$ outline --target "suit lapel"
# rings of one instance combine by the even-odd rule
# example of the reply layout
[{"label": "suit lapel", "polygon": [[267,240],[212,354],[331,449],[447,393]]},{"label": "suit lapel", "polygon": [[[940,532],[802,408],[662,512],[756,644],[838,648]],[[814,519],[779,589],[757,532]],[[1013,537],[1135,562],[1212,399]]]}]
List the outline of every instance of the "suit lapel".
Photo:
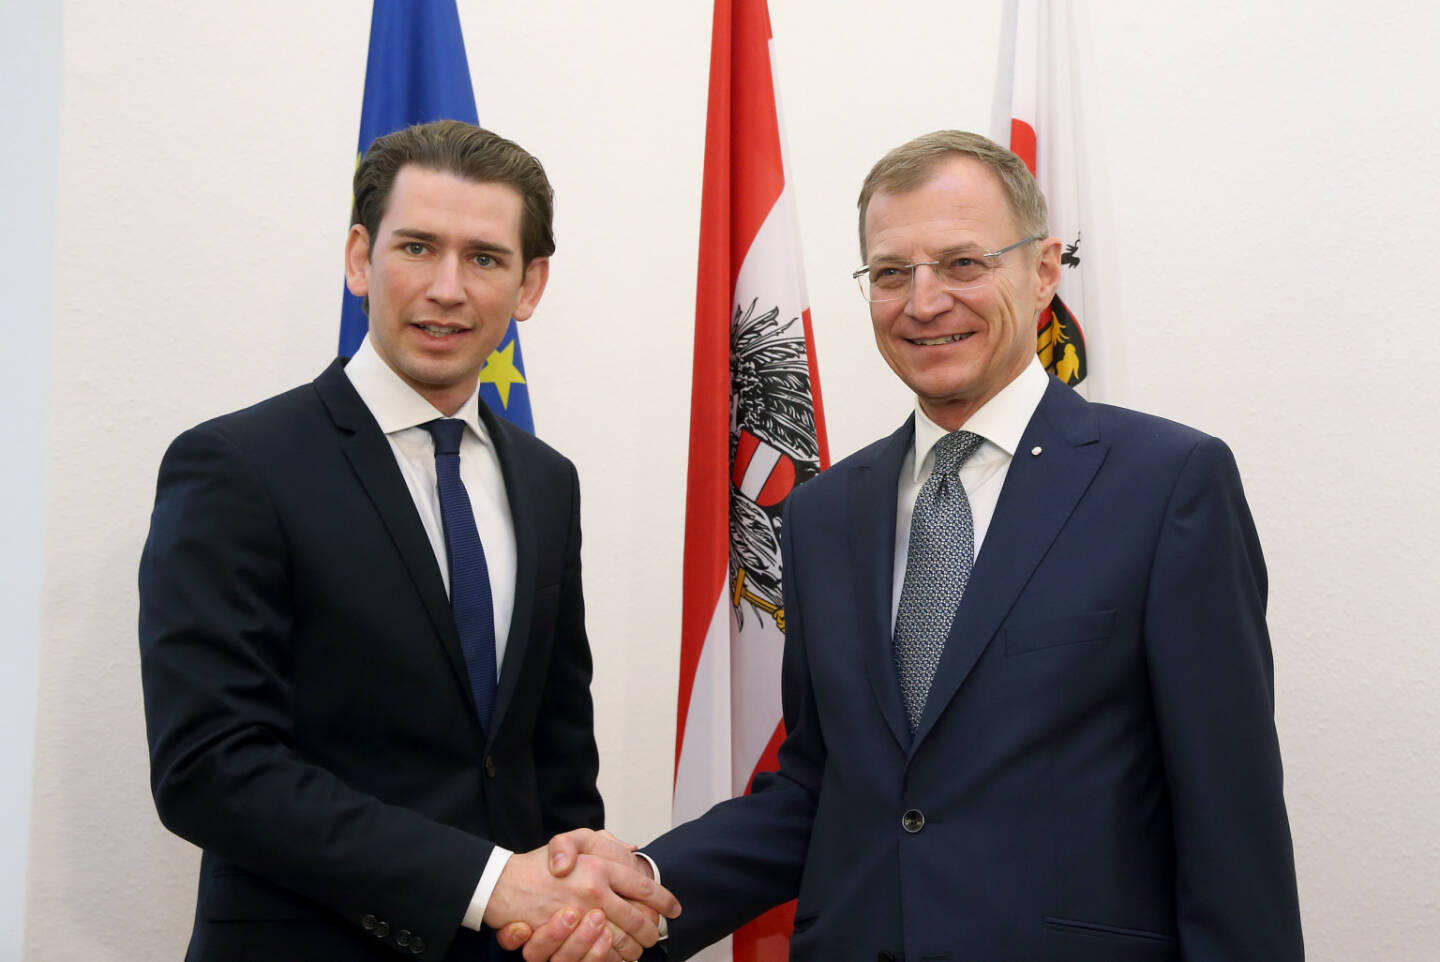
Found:
[{"label": "suit lapel", "polygon": [[518,430],[494,415],[483,401],[478,401],[480,416],[495,447],[500,464],[510,510],[516,543],[516,562],[514,604],[504,659],[501,665],[495,706],[491,726],[491,733],[498,729],[514,696],[529,641],[537,569],[536,510],[519,449],[509,433]]},{"label": "suit lapel", "polygon": [[1053,377],[1019,444],[1009,469],[993,516],[952,627],[912,747],[912,754],[955,696],[1091,482],[1109,447],[1099,441],[1097,421],[1085,400]]},{"label": "suit lapel", "polygon": [[412,498],[397,465],[392,448],[343,371],[343,360],[337,360],[313,382],[337,429],[339,445],[387,529],[436,630],[463,691],[470,695],[468,675],[444,584],[432,546],[424,530]]},{"label": "suit lapel", "polygon": [[894,544],[899,473],[908,449],[913,446],[913,416],[883,443],[872,461],[854,466],[848,479],[847,508],[854,591],[860,618],[857,634],[865,669],[879,707],[897,743],[904,749],[910,742],[891,643],[890,614],[892,605]]}]

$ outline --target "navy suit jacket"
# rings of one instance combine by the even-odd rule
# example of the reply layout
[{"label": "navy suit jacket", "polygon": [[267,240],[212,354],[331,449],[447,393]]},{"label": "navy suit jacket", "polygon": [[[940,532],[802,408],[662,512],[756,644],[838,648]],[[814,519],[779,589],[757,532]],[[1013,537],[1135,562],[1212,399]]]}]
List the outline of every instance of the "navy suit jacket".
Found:
[{"label": "navy suit jacket", "polygon": [[669,955],[684,958],[770,906],[798,896],[791,959],[1024,962],[1293,962],[1303,957],[1292,855],[1273,714],[1272,661],[1265,622],[1266,572],[1232,455],[1220,441],[1175,423],[1086,401],[1053,379],[1020,442],[954,623],[917,733],[908,733],[892,650],[891,601],[897,475],[913,440],[913,421],[793,492],[782,531],[786,619],[783,694],[787,731],[777,775],[757,779],[754,794],[726,802],[646,847],[686,911],[670,925]]},{"label": "navy suit jacket", "polygon": [[570,827],[602,825],[589,685],[592,663],[582,618],[578,483],[571,463],[530,435],[479,409],[498,453],[514,523],[517,555],[515,603],[490,731],[479,723],[439,566],[388,442],[337,362],[308,385],[192,429],[173,442],[161,465],[154,512],[140,567],[140,648],[154,796],[163,824],[203,849],[190,960],[317,960],[482,958],[489,939],[458,926],[495,843],[523,851]]}]

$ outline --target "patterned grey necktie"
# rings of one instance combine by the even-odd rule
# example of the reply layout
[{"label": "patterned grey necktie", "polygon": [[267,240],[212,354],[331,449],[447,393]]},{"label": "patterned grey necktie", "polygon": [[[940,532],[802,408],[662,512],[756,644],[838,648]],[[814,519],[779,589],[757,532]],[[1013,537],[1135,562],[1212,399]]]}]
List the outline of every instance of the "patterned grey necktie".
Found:
[{"label": "patterned grey necktie", "polygon": [[982,436],[966,431],[955,431],[935,443],[934,470],[917,495],[911,521],[905,573],[896,621],[894,647],[901,690],[912,735],[918,726],[955,615],[967,583],[974,560],[974,527],[970,504],[958,477],[959,468],[983,442]]}]

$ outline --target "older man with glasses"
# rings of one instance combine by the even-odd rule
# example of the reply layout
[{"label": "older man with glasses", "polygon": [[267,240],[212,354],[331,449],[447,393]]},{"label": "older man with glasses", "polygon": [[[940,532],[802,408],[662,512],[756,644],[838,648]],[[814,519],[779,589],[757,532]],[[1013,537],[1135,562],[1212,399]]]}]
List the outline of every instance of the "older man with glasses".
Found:
[{"label": "older man with glasses", "polygon": [[[790,496],[783,533],[787,627],[783,685],[786,729],[778,773],[646,846],[643,853],[686,908],[663,944],[670,959],[684,959],[773,905],[798,896],[790,953],[792,960],[1154,962],[1298,962],[1304,955],[1273,705],[1272,658],[1265,620],[1266,569],[1232,454],[1220,440],[1168,420],[1087,401],[1042,370],[1035,356],[1037,320],[1059,284],[1062,243],[1048,232],[1044,197],[1018,157],[978,135],[941,130],[896,148],[873,168],[860,193],[861,284],[880,354],[916,396],[915,410],[898,430],[841,462]],[[589,851],[632,862],[636,857],[609,838],[583,831],[552,841],[551,852]],[[547,926],[527,946],[527,957],[575,958],[583,939],[564,942]]]}]

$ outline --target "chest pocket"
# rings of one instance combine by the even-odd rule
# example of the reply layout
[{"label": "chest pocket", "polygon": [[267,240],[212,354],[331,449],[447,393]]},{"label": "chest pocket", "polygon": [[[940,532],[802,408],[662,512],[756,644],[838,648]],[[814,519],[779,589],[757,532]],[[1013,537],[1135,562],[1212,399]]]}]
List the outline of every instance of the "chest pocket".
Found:
[{"label": "chest pocket", "polygon": [[1115,610],[1104,610],[1008,627],[1001,632],[1000,639],[1007,657],[1063,646],[1102,641],[1112,636],[1116,618]]}]

